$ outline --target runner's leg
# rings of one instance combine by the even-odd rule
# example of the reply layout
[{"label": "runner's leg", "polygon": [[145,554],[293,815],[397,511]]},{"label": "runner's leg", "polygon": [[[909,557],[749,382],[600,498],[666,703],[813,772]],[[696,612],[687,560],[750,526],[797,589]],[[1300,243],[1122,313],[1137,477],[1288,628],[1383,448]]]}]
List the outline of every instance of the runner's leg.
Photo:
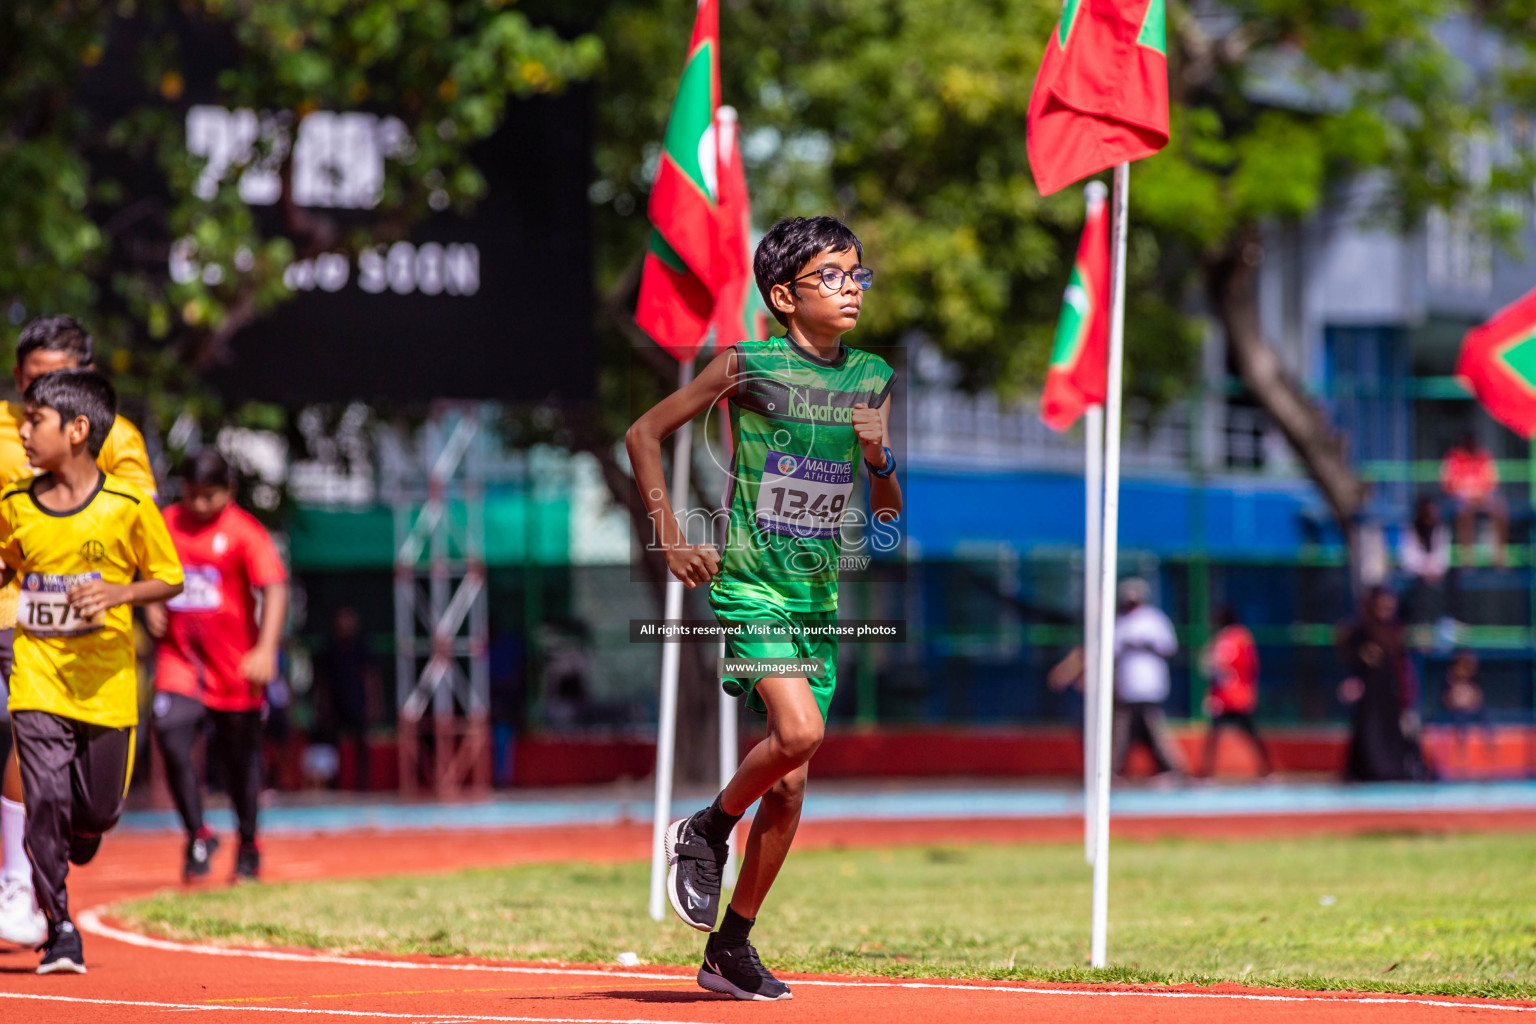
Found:
[{"label": "runner's leg", "polygon": [[1205,740],[1203,754],[1203,766],[1200,774],[1207,779],[1214,776],[1219,739],[1219,734],[1225,715],[1218,714],[1212,718]]},{"label": "runner's leg", "polygon": [[1183,757],[1175,745],[1168,727],[1165,713],[1160,704],[1148,704],[1144,711],[1144,722],[1149,742],[1154,758],[1165,772],[1182,772],[1184,768]]},{"label": "runner's leg", "polygon": [[1266,744],[1257,729],[1255,721],[1251,713],[1245,713],[1235,719],[1240,728],[1248,735],[1259,757],[1261,765],[1260,770],[1262,776],[1269,776],[1273,771],[1273,762]]},{"label": "runner's leg", "polygon": [[32,866],[33,883],[38,902],[53,929],[70,917],[65,882],[69,868],[68,853],[74,803],[71,788],[71,772],[76,750],[76,733],[67,719],[41,711],[17,711],[11,716],[26,797],[26,847]]},{"label": "runner's leg", "polygon": [[756,917],[787,856],[799,824],[809,765],[803,764],[775,783],[763,797],[751,826],[730,908],[744,918],[752,919]]},{"label": "runner's leg", "polygon": [[71,833],[77,837],[99,837],[114,827],[121,816],[127,791],[135,739],[135,728],[118,728],[82,723],[77,732],[77,750],[71,766],[73,808],[71,818]]},{"label": "runner's leg", "polygon": [[760,796],[762,801],[750,831],[730,909],[744,918],[755,918],[789,851],[799,823],[810,758],[819,746],[824,732],[824,721],[807,679],[762,679],[756,687],[768,709],[768,737],[754,748],[722,794],[721,807],[731,813],[742,813]]},{"label": "runner's leg", "polygon": [[189,840],[194,839],[203,833],[205,826],[200,782],[194,764],[193,749],[203,727],[205,712],[201,703],[179,694],[161,692],[155,696],[154,732],[166,767],[167,780],[173,799]]},{"label": "runner's leg", "polygon": [[210,711],[215,730],[215,739],[222,752],[229,795],[234,806],[239,824],[239,836],[242,844],[254,843],[256,839],[258,806],[261,776],[260,767],[261,712],[251,711]]},{"label": "runner's leg", "polygon": [[768,736],[750,750],[720,796],[720,807],[730,815],[740,816],[782,778],[809,760],[821,743],[825,726],[821,712],[806,677],[792,678],[762,678],[755,688],[768,708]]}]

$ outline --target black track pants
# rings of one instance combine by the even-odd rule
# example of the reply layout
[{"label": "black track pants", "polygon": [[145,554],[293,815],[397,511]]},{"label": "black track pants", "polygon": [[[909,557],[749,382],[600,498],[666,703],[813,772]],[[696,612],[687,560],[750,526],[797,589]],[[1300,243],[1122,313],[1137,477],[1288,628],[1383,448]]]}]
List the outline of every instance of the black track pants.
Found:
[{"label": "black track pants", "polygon": [[134,729],[93,725],[38,710],[13,711],[11,718],[25,794],[26,821],[25,844],[33,869],[34,888],[39,905],[53,925],[69,919],[66,883],[72,839],[99,836],[114,827],[122,811],[134,746]]},{"label": "black track pants", "polygon": [[188,837],[195,837],[204,827],[201,785],[193,763],[193,746],[205,729],[205,721],[212,724],[206,757],[219,760],[237,817],[241,842],[254,842],[257,834],[257,812],[261,779],[259,758],[262,733],[261,711],[209,711],[198,701],[180,694],[162,692],[155,696],[154,731],[164,758],[172,795]]}]

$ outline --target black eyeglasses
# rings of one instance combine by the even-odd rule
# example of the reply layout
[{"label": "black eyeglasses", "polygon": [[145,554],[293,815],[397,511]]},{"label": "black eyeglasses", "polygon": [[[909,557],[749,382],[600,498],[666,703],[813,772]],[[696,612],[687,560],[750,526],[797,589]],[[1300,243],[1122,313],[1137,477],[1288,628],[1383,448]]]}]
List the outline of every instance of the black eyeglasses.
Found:
[{"label": "black eyeglasses", "polygon": [[851,277],[861,290],[868,290],[873,283],[874,271],[866,267],[859,267],[847,272],[839,267],[825,267],[820,270],[803,275],[791,281],[791,287],[800,281],[812,277],[819,277],[822,285],[833,291],[840,290],[843,286],[846,277]]}]

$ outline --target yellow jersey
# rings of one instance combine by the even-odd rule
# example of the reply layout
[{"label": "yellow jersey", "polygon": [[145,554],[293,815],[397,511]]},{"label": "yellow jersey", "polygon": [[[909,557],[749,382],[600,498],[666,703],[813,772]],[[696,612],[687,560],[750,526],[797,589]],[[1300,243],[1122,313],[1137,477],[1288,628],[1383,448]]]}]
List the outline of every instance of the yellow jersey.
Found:
[{"label": "yellow jersey", "polygon": [[89,500],[70,512],[49,512],[32,496],[37,476],[10,485],[0,492],[0,558],[16,570],[20,594],[9,702],[10,711],[36,710],[106,727],[123,728],[138,723],[138,696],[131,606],[118,605],[90,620],[80,620],[63,598],[68,589],[94,577],[112,584],[132,584],[136,575],[174,585],[182,583],[182,568],[162,516],[147,493],[105,472]]},{"label": "yellow jersey", "polygon": [[[119,416],[115,420],[96,462],[100,469],[149,494],[152,500],[156,496],[157,488],[142,434],[131,422]],[[24,406],[21,402],[9,401],[0,404],[0,489],[35,473],[29,464],[20,437],[20,426],[24,419]],[[18,589],[14,585],[0,589],[0,631],[14,626]]]}]

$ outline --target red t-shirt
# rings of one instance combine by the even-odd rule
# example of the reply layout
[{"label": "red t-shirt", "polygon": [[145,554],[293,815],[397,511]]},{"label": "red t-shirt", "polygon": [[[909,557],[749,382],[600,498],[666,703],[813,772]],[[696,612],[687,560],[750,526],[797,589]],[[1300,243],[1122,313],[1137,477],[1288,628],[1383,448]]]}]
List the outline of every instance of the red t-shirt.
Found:
[{"label": "red t-shirt", "polygon": [[1228,712],[1250,714],[1256,709],[1259,664],[1256,644],[1250,631],[1240,624],[1222,628],[1212,641],[1211,662],[1214,677],[1211,688],[1211,697],[1217,714]]},{"label": "red t-shirt", "polygon": [[1479,448],[1470,450],[1458,447],[1448,452],[1441,464],[1441,480],[1443,489],[1454,498],[1467,502],[1476,502],[1485,499],[1497,489],[1499,482],[1497,465],[1488,452]]},{"label": "red t-shirt", "polygon": [[165,509],[164,519],[184,568],[184,592],[168,604],[169,620],[167,635],[157,651],[156,689],[200,699],[208,708],[227,712],[259,709],[265,694],[242,677],[239,664],[258,639],[255,590],[288,579],[285,567],[266,529],[252,516],[231,503],[210,523],[197,522],[178,504]]}]

